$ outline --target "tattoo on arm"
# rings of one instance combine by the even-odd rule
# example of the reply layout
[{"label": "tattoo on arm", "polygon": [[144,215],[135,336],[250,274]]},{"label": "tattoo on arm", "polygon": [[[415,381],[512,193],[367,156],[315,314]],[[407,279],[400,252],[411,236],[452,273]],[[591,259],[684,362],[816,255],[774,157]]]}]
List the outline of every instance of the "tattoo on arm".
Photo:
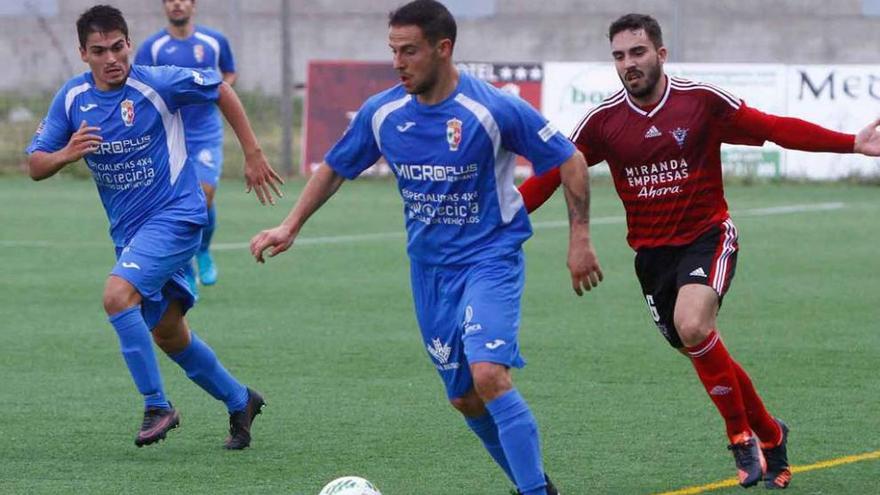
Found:
[{"label": "tattoo on arm", "polygon": [[578,191],[571,189],[569,185],[565,185],[565,194],[567,201],[569,221],[571,225],[578,224],[589,224],[589,208],[590,204],[589,183],[586,181],[586,187],[582,190]]}]

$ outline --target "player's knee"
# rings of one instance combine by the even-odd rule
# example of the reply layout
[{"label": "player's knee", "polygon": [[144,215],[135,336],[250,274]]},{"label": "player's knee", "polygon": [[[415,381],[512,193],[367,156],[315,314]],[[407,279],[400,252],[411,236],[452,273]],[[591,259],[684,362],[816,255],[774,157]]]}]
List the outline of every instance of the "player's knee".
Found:
[{"label": "player's knee", "polygon": [[170,309],[163,317],[159,324],[153,329],[152,334],[153,340],[160,349],[167,354],[176,354],[185,350],[191,340],[190,332],[180,313]]},{"label": "player's knee", "polygon": [[152,333],[153,339],[157,346],[166,354],[176,354],[182,352],[187,347],[189,340],[187,332],[172,333],[172,334],[153,331]]},{"label": "player's knee", "polygon": [[696,316],[692,315],[676,315],[675,320],[675,325],[684,346],[695,346],[702,342],[708,335],[712,328],[711,324]]},{"label": "player's knee", "polygon": [[482,416],[485,412],[485,407],[482,401],[476,393],[474,393],[467,396],[450,399],[450,404],[463,415],[469,417],[477,417]]},{"label": "player's knee", "polygon": [[512,380],[508,369],[501,365],[493,363],[477,363],[472,366],[472,372],[475,390],[484,403],[491,401],[508,391],[512,388]]},{"label": "player's knee", "polygon": [[127,282],[116,277],[110,277],[105,287],[103,298],[103,305],[106,313],[111,316],[138,304],[140,301],[140,297],[136,290]]}]

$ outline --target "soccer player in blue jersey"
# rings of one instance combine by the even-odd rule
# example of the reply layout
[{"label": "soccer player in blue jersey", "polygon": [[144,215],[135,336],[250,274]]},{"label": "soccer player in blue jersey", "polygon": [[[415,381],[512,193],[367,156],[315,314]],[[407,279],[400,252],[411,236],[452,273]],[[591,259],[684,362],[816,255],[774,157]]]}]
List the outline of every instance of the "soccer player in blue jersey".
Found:
[{"label": "soccer player in blue jersey", "polygon": [[254,188],[261,203],[279,193],[280,179],[264,158],[237,95],[214,71],[129,65],[131,47],[126,23],[119,9],[101,5],[85,11],[77,21],[81,57],[91,70],[71,79],[59,90],[27,151],[30,174],[35,181],[49,178],[67,165],[83,158],[92,175],[108,217],[117,260],[106,281],[103,297],[105,311],[119,338],[122,355],[137,388],[144,398],[145,410],[142,425],[134,443],[139,446],[155,443],[179,424],[179,415],[166,397],[151,339],[184,370],[189,378],[215,398],[225,403],[230,415],[230,434],[224,443],[227,449],[241,449],[250,445],[250,425],[265,403],[259,394],[243,385],[223,367],[210,347],[190,330],[184,315],[195,301],[182,272],[199,246],[207,217],[204,196],[191,163],[187,159],[180,108],[190,104],[216,102],[236,133],[246,157],[247,190]]},{"label": "soccer player in blue jersey", "polygon": [[[220,32],[194,24],[195,0],[162,0],[168,22],[168,26],[144,40],[137,51],[135,65],[172,65],[180,67],[215,70],[221,72],[223,81],[232,85],[236,79],[234,59],[228,41]],[[199,281],[204,285],[213,285],[217,282],[218,271],[209,249],[216,226],[215,193],[222,172],[223,158],[223,124],[216,104],[210,102],[186,106],[180,109],[186,131],[187,154],[194,160],[197,174],[207,201],[208,213],[208,224],[203,228],[202,242],[196,254]],[[194,274],[190,264],[187,268],[187,275],[192,287],[196,287]]]},{"label": "soccer player in blue jersey", "polygon": [[589,235],[589,190],[586,163],[574,146],[526,102],[456,70],[452,60],[457,23],[443,5],[433,0],[415,0],[389,14],[389,44],[401,83],[366,100],[344,135],[328,153],[287,218],[278,227],[260,232],[251,240],[251,252],[259,262],[289,249],[307,219],[347,180],[354,179],[383,155],[396,175],[407,229],[413,299],[423,342],[444,383],[448,399],[523,495],[558,493],[545,476],[535,418],[513,384],[510,369],[524,366],[518,343],[521,298],[524,282],[523,242],[531,235],[531,225],[513,181],[515,153],[529,158],[538,174],[559,166],[570,213],[571,232],[568,259],[573,289],[579,294],[598,285],[602,275]]}]

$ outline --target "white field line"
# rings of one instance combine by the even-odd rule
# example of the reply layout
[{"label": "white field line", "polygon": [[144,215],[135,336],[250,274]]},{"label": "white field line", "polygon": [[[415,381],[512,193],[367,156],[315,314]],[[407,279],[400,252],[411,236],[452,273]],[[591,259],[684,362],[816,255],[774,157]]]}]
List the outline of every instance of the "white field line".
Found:
[{"label": "white field line", "polygon": [[[778,206],[731,211],[731,217],[756,217],[838,210],[848,207],[844,202],[829,202],[827,203],[782,205]],[[296,239],[295,246],[347,244],[405,238],[405,233],[402,227],[399,231],[360,234],[308,237]],[[90,247],[110,248],[109,243],[105,242],[57,242],[41,240],[0,240],[0,248],[48,248],[57,246],[72,247]],[[249,248],[249,242],[238,242],[236,243],[213,243],[211,249],[217,251],[240,250]],[[565,228],[569,225],[566,219],[558,221],[535,222],[531,225],[537,230],[559,228]],[[598,225],[621,224],[625,222],[625,216],[609,216],[607,217],[596,217],[591,220],[591,225]]]}]

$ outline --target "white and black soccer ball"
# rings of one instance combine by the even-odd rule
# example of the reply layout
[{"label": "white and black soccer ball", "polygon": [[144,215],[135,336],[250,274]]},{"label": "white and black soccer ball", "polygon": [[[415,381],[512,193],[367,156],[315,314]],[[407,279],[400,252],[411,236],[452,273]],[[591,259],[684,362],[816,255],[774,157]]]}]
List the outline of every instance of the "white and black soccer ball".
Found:
[{"label": "white and black soccer ball", "polygon": [[381,495],[378,489],[369,481],[363,478],[355,476],[346,476],[334,480],[325,485],[318,495]]}]

